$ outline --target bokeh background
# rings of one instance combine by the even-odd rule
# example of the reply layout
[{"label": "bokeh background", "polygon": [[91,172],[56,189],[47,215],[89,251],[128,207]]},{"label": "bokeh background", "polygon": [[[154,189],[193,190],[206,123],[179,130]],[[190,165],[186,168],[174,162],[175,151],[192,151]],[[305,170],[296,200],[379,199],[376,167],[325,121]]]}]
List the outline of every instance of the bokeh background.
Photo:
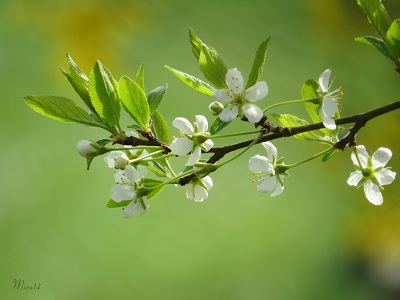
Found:
[{"label": "bokeh background", "polygon": [[[317,78],[323,70],[332,68],[336,86],[343,85],[345,98],[342,108],[342,116],[362,112],[399,99],[399,75],[388,61],[368,47],[354,42],[354,37],[375,34],[355,1],[299,0],[238,1],[120,0],[100,1],[6,0],[0,2],[1,171],[0,248],[0,293],[2,299],[341,299],[398,299],[400,292],[400,184],[398,179],[384,190],[384,204],[377,208],[367,201],[362,191],[348,186],[346,180],[353,169],[348,149],[324,164],[315,161],[291,171],[283,194],[275,199],[257,192],[247,165],[248,158],[264,150],[259,146],[213,175],[214,185],[206,202],[197,203],[187,200],[182,188],[169,187],[151,202],[149,211],[145,216],[123,219],[120,209],[108,209],[106,205],[113,182],[113,173],[101,159],[96,160],[88,173],[85,160],[76,153],[75,146],[79,139],[99,139],[105,137],[102,131],[77,125],[62,124],[38,115],[23,103],[22,96],[29,94],[52,94],[79,100],[58,67],[67,68],[64,54],[68,51],[87,74],[98,58],[111,70],[115,78],[125,75],[133,76],[144,61],[147,90],[169,83],[169,92],[159,108],[169,123],[178,115],[193,120],[195,114],[209,115],[207,109],[210,99],[189,89],[162,67],[166,64],[202,78],[188,41],[188,28],[192,27],[203,41],[217,49],[229,68],[237,67],[247,78],[257,46],[266,36],[271,36],[264,77],[271,91],[262,105],[299,98],[301,86],[306,79]],[[398,139],[399,111],[369,122],[358,136],[358,143],[366,145],[371,155],[381,145],[390,148],[394,155],[390,163],[395,171],[400,172],[400,147]],[[321,146],[292,139],[275,142],[287,163],[293,163],[321,150]],[[40,291],[13,291],[13,279],[22,279],[27,284],[41,283]],[[393,19],[400,17],[399,0],[383,0]],[[306,116],[303,105],[274,111]]]}]

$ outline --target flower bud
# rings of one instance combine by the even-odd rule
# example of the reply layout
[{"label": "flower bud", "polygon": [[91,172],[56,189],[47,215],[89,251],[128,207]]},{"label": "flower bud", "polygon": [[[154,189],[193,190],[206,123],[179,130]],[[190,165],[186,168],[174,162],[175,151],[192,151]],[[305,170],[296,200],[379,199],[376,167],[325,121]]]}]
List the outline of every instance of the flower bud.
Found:
[{"label": "flower bud", "polygon": [[116,157],[115,156],[114,162],[115,160],[115,168],[118,169],[125,169],[129,163],[129,160],[127,156],[125,155],[120,155]]},{"label": "flower bud", "polygon": [[88,158],[96,156],[97,152],[97,148],[96,148],[92,145],[96,143],[94,143],[88,140],[80,140],[77,144],[77,150],[80,155],[86,158]]},{"label": "flower bud", "polygon": [[224,108],[224,107],[220,102],[216,101],[215,101],[211,103],[208,108],[209,108],[210,113],[214,115],[215,116],[219,115],[222,111]]}]

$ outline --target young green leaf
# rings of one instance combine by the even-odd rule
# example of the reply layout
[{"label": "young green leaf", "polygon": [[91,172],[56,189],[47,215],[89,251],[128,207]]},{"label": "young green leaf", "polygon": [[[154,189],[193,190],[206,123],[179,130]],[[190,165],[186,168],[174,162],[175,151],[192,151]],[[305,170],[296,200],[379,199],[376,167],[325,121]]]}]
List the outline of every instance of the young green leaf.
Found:
[{"label": "young green leaf", "polygon": [[220,131],[227,126],[231,122],[225,122],[218,118],[216,118],[214,122],[211,124],[210,129],[210,134],[213,135]]},{"label": "young green leaf", "polygon": [[147,94],[147,98],[150,110],[150,115],[152,115],[157,109],[162,100],[165,95],[167,91],[168,86],[166,83],[166,85],[158,87],[154,89]]},{"label": "young green leaf", "polygon": [[255,56],[252,68],[246,85],[246,89],[252,86],[257,83],[260,79],[262,75],[266,58],[267,48],[270,37],[266,39],[259,45],[259,46]]},{"label": "young green leaf", "polygon": [[143,90],[138,84],[128,77],[122,77],[119,82],[118,89],[121,100],[125,109],[136,123],[141,126],[144,130],[149,131],[150,110],[145,92]]},{"label": "young green leaf", "polygon": [[208,45],[203,44],[201,53],[200,54],[199,61],[200,69],[204,75],[216,88],[221,89],[226,87],[226,83],[225,80],[227,72],[227,68],[218,53],[212,48],[207,46]]},{"label": "young green leaf", "polygon": [[[162,183],[164,183],[161,181],[148,178],[145,178],[143,183],[145,187],[151,188],[161,184]],[[153,198],[158,194],[164,189],[165,185],[161,186],[162,187],[157,188],[146,195],[147,199],[149,199],[149,200]]]},{"label": "young green leaf", "polygon": [[215,90],[212,86],[205,82],[193,76],[180,71],[174,69],[168,66],[165,66],[165,68],[172,72],[172,73],[184,83],[193,89],[201,93],[212,97],[215,91]]},{"label": "young green leaf", "polygon": [[340,150],[334,147],[332,147],[332,149],[323,155],[322,160],[322,162],[325,162],[335,155],[335,154]]},{"label": "young green leaf", "polygon": [[[319,84],[316,80],[312,79],[309,79],[304,83],[302,87],[301,92],[302,99],[308,99],[315,98],[319,97],[318,88],[319,88]],[[314,122],[320,122],[321,118],[318,113],[318,108],[319,110],[320,105],[309,102],[305,102],[305,106],[310,117]]]},{"label": "young green leaf", "polygon": [[140,67],[138,72],[136,76],[136,80],[137,84],[141,87],[143,91],[145,91],[144,74],[144,62]]},{"label": "young green leaf", "polygon": [[158,110],[155,110],[152,115],[151,117],[153,122],[153,130],[152,130],[157,139],[164,143],[168,144],[171,142],[170,135],[170,129],[167,123]]},{"label": "young green leaf", "polygon": [[[306,125],[310,124],[308,122],[295,116],[288,114],[271,114],[275,119],[280,126],[285,127],[297,127]],[[318,142],[330,144],[324,137],[320,135],[315,131],[309,131],[311,132],[306,132],[294,135],[294,137],[302,140]]]},{"label": "young green leaf", "polygon": [[25,102],[29,106],[35,111],[43,115],[61,122],[70,123],[76,123],[85,125],[90,126],[100,127],[105,129],[103,124],[98,123],[90,114],[80,107],[76,106],[74,102],[68,98],[55,96],[45,95],[30,95],[23,98]]},{"label": "young green leaf", "polygon": [[132,201],[130,200],[124,200],[120,202],[115,202],[114,200],[110,199],[109,200],[107,204],[107,207],[110,208],[118,208],[125,207]]},{"label": "young green leaf", "polygon": [[110,124],[115,126],[119,128],[120,111],[121,107],[119,98],[117,90],[117,83],[108,70],[102,65],[100,61],[97,61],[93,69],[90,74],[89,81],[89,92],[93,107],[99,116],[106,124]]},{"label": "young green leaf", "polygon": [[189,34],[190,42],[192,46],[192,52],[194,55],[197,61],[199,61],[201,49],[203,44],[202,42],[197,36],[193,30],[194,29],[189,28]]},{"label": "young green leaf", "polygon": [[377,50],[381,53],[388,59],[391,61],[393,61],[389,54],[384,41],[378,38],[370,36],[365,36],[367,37],[359,37],[354,40],[356,41],[365,44]]},{"label": "young green leaf", "polygon": [[369,21],[375,28],[383,40],[386,38],[386,33],[391,25],[391,21],[389,16],[387,12],[382,4],[379,0],[357,0],[357,3],[361,6],[365,13]]},{"label": "young green leaf", "polygon": [[389,29],[386,34],[386,46],[389,53],[391,57],[395,60],[400,60],[400,19],[396,19],[391,25]]},{"label": "young green leaf", "polygon": [[70,83],[74,89],[80,97],[92,112],[95,111],[90,99],[89,90],[89,79],[77,65],[73,60],[68,51],[67,54],[68,72],[61,68],[61,71]]}]

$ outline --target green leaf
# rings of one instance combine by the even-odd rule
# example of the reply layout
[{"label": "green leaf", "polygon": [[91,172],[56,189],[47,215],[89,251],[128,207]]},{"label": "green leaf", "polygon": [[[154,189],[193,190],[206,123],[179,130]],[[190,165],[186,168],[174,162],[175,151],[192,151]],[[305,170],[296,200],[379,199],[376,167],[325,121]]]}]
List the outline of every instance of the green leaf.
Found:
[{"label": "green leaf", "polygon": [[130,200],[124,200],[120,202],[115,202],[114,200],[110,199],[109,200],[107,204],[107,207],[110,208],[116,208],[125,207],[132,201]]},{"label": "green leaf", "polygon": [[92,105],[89,93],[89,79],[77,65],[73,60],[68,51],[67,54],[68,72],[61,68],[61,71],[70,83],[74,89],[91,111],[95,112],[93,105]]},{"label": "green leaf", "polygon": [[170,144],[171,140],[170,135],[170,129],[167,123],[158,110],[155,110],[151,118],[152,118],[153,124],[153,132],[157,139],[164,143],[169,144]]},{"label": "green leaf", "polygon": [[371,47],[377,50],[387,58],[391,61],[392,61],[392,59],[389,54],[384,41],[378,38],[370,36],[366,36],[364,37],[359,37],[354,40],[361,43],[362,43]]},{"label": "green leaf", "polygon": [[226,87],[225,79],[228,70],[224,63],[216,51],[212,48],[207,46],[208,45],[203,44],[202,49],[199,60],[200,69],[204,75],[216,88],[221,89]]},{"label": "green leaf", "polygon": [[166,83],[166,85],[158,87],[154,89],[147,94],[147,98],[150,110],[150,115],[152,115],[157,109],[162,100],[165,95],[167,91],[168,86]]},{"label": "green leaf", "polygon": [[375,28],[381,37],[385,40],[386,34],[391,24],[391,20],[387,12],[382,4],[379,0],[357,0],[357,3],[361,6],[365,13],[369,21]]},{"label": "green leaf", "polygon": [[189,29],[189,34],[190,42],[192,46],[192,52],[196,58],[197,61],[199,61],[201,51],[203,43],[202,42],[197,36],[194,31],[190,28]]},{"label": "green leaf", "polygon": [[227,126],[231,122],[225,122],[218,118],[211,124],[210,129],[210,134],[213,135],[220,131]]},{"label": "green leaf", "polygon": [[[148,178],[145,178],[144,181],[144,186],[150,188],[154,187],[164,182],[161,181]],[[149,200],[153,198],[162,191],[165,187],[165,185],[162,186],[152,191],[146,195],[147,199],[149,199]]]},{"label": "green leaf", "polygon": [[322,160],[322,162],[326,162],[328,160],[333,156],[340,150],[334,147],[332,147],[332,149],[323,155]]},{"label": "green leaf", "polygon": [[386,46],[389,53],[391,57],[395,60],[399,60],[400,58],[400,19],[396,19],[391,25],[386,35]]},{"label": "green leaf", "polygon": [[138,72],[136,76],[136,80],[137,84],[141,87],[143,91],[145,91],[144,74],[144,62],[140,67]]},{"label": "green leaf", "polygon": [[[309,79],[304,83],[302,87],[301,92],[302,99],[310,99],[319,97],[318,88],[319,88],[319,84],[316,80],[312,79]],[[318,113],[318,109],[320,108],[320,105],[309,102],[305,102],[305,106],[310,117],[314,122],[321,122],[322,119]]]},{"label": "green leaf", "polygon": [[55,96],[45,95],[29,95],[24,98],[25,103],[29,106],[35,111],[45,116],[62,122],[69,123],[74,123],[104,128],[104,125],[99,123],[88,113],[80,107],[76,106],[74,102],[68,98]]},{"label": "green leaf", "polygon": [[120,111],[121,107],[120,102],[118,95],[117,88],[117,83],[108,70],[102,65],[100,61],[97,61],[93,69],[90,74],[89,81],[89,92],[93,107],[99,116],[106,124],[110,124],[119,127]]},{"label": "green leaf", "polygon": [[190,42],[192,45],[192,51],[199,63],[200,69],[204,75],[216,88],[220,89],[226,87],[225,78],[228,71],[223,61],[215,49],[206,45],[200,40],[192,29],[189,29],[190,38]]},{"label": "green leaf", "polygon": [[262,75],[266,58],[267,48],[270,37],[266,39],[259,45],[259,46],[255,56],[252,68],[246,85],[246,89],[252,86],[257,83],[260,79]]},{"label": "green leaf", "polygon": [[119,82],[119,92],[121,100],[125,109],[136,123],[141,126],[144,130],[149,131],[149,127],[150,111],[146,95],[142,88],[135,82],[128,77],[122,77]]},{"label": "green leaf", "polygon": [[212,86],[205,82],[193,76],[169,67],[170,66],[165,66],[165,68],[172,72],[172,73],[184,83],[195,90],[201,93],[212,97],[215,91],[215,90]]},{"label": "green leaf", "polygon": [[[309,124],[308,122],[295,116],[288,114],[272,114],[272,115],[276,120],[279,125],[283,127],[295,127],[304,126]],[[324,137],[320,135],[315,131],[308,131],[310,132],[306,132],[294,135],[294,137],[302,140],[318,142],[324,143],[328,143],[329,144]]]}]

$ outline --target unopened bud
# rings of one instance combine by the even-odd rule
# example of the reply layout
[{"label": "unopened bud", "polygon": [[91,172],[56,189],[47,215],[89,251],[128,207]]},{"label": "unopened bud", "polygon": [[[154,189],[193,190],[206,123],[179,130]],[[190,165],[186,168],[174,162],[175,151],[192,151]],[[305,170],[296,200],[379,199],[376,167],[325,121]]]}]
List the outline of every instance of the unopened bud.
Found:
[{"label": "unopened bud", "polygon": [[119,155],[114,159],[115,161],[115,168],[118,169],[122,169],[122,170],[126,168],[129,163],[129,160],[127,156],[125,155]]},{"label": "unopened bud", "polygon": [[216,101],[215,101],[211,103],[208,108],[209,108],[210,113],[214,115],[215,116],[219,115],[222,111],[224,108],[224,107],[220,102]]},{"label": "unopened bud", "polygon": [[87,140],[80,140],[77,144],[76,148],[77,148],[78,153],[82,156],[86,158],[91,158],[102,154],[106,152],[106,148],[94,142]]}]

